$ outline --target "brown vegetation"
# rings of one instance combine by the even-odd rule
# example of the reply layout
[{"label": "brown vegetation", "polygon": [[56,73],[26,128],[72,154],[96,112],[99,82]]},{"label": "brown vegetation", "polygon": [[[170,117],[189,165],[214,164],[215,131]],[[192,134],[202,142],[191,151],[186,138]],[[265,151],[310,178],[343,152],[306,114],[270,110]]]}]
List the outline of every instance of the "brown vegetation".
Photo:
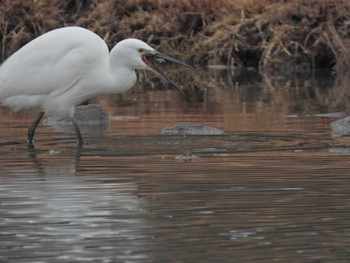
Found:
[{"label": "brown vegetation", "polygon": [[0,5],[0,37],[1,59],[3,60],[33,38],[52,29],[69,25],[78,25],[88,28],[97,33],[111,46],[123,38],[134,37],[142,39],[159,49],[169,54],[197,64],[223,64],[233,66],[246,66],[259,68],[266,73],[296,70],[304,71],[319,67],[332,68],[339,72],[347,72],[350,64],[350,2],[345,0],[296,0],[292,1],[276,0],[129,0],[1,0]]}]

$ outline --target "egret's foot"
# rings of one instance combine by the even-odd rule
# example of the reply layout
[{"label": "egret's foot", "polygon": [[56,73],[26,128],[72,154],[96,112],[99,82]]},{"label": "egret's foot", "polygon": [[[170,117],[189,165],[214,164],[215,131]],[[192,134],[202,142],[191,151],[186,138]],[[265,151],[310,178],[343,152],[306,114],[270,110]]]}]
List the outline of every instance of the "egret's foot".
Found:
[{"label": "egret's foot", "polygon": [[35,151],[35,149],[33,143],[28,141],[27,148],[29,153],[30,151],[30,153],[34,151]]},{"label": "egret's foot", "polygon": [[33,140],[36,127],[30,126],[28,129],[28,135],[27,142],[28,144],[32,144],[34,140]]}]

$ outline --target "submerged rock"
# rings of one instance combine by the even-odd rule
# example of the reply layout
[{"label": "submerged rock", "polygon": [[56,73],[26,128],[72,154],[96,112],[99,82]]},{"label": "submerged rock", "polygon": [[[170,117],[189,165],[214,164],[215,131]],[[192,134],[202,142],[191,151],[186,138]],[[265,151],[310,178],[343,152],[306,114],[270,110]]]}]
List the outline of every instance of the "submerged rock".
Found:
[{"label": "submerged rock", "polygon": [[181,124],[177,125],[168,127],[162,129],[161,132],[164,135],[220,135],[224,133],[224,131],[220,129],[213,127],[208,126],[201,124]]},{"label": "submerged rock", "polygon": [[[74,118],[78,125],[82,134],[102,134],[107,128],[109,124],[109,117],[105,110],[101,106],[94,104],[86,105],[76,107]],[[65,117],[53,115],[45,119],[43,122],[44,125],[52,127],[56,132],[74,133],[74,129],[69,117]]]},{"label": "submerged rock", "polygon": [[342,119],[340,119],[335,121],[330,124],[330,126],[334,132],[344,135],[346,134],[350,134],[350,116],[347,117]]},{"label": "submerged rock", "polygon": [[332,148],[328,148],[328,152],[333,153],[338,153],[349,154],[350,152],[350,148],[348,147],[330,147]]},{"label": "submerged rock", "polygon": [[186,161],[184,162],[189,162],[200,157],[196,156],[189,152],[186,152],[186,153],[175,156],[175,159],[177,160]]}]

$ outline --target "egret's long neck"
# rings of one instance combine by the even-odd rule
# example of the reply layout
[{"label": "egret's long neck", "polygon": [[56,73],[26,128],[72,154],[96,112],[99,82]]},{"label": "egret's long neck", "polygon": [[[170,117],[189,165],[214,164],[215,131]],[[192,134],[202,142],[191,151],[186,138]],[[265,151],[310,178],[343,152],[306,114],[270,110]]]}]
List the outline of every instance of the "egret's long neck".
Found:
[{"label": "egret's long neck", "polygon": [[122,93],[132,88],[136,82],[137,79],[135,71],[131,66],[129,66],[128,62],[125,57],[124,54],[121,53],[117,50],[113,49],[110,53],[110,57],[109,61],[110,63],[110,71],[112,76],[112,80],[114,88],[111,89],[113,89],[113,93]]}]

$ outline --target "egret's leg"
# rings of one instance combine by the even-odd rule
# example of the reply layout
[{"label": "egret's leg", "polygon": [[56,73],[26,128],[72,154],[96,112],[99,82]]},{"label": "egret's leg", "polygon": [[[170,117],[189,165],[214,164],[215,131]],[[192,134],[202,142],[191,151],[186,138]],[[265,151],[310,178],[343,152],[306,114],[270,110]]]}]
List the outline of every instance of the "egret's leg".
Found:
[{"label": "egret's leg", "polygon": [[30,143],[30,145],[33,141],[34,134],[37,127],[37,126],[41,120],[45,113],[46,112],[40,111],[42,112],[39,112],[37,116],[31,125],[30,127],[29,125],[28,132],[28,143]]},{"label": "egret's leg", "polygon": [[78,141],[76,142],[80,145],[84,143],[84,141],[81,135],[80,130],[78,125],[72,117],[70,118],[74,128]]},{"label": "egret's leg", "polygon": [[38,170],[38,174],[40,175],[44,175],[44,169],[41,162],[38,161],[36,157],[36,151],[33,144],[31,143],[29,143],[28,146],[28,153],[29,157]]}]

